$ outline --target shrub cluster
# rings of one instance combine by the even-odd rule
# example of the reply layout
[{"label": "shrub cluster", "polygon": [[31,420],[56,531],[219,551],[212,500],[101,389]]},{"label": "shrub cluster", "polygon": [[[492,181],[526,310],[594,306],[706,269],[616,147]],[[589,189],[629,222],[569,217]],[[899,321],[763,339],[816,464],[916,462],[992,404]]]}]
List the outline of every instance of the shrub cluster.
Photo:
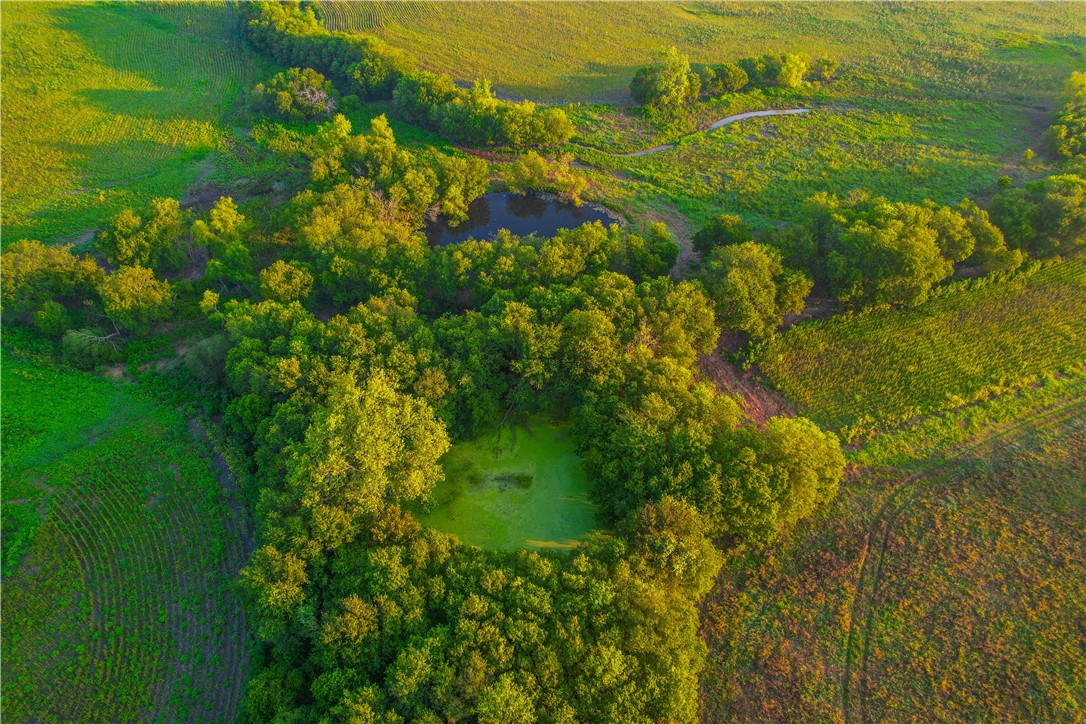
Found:
[{"label": "shrub cluster", "polygon": [[1060,156],[1068,159],[1086,156],[1086,72],[1077,71],[1072,73],[1067,83],[1064,104],[1057,115],[1056,122],[1046,131],[1046,136],[1053,150]]},{"label": "shrub cluster", "polygon": [[337,110],[339,106],[338,94],[330,81],[312,68],[291,68],[288,70],[277,74],[265,84],[258,84],[254,90],[254,97],[258,105],[267,113],[277,115],[286,121],[305,121],[327,117]]}]

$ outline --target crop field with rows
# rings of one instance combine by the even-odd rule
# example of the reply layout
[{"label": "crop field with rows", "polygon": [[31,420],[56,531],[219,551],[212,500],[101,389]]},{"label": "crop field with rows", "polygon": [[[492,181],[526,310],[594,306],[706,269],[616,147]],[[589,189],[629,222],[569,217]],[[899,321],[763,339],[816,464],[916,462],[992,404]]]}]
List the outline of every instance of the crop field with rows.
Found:
[{"label": "crop field with rows", "polygon": [[267,66],[244,47],[232,7],[220,3],[108,4],[9,3],[3,12],[3,82],[3,235],[5,244],[20,238],[37,238],[47,243],[80,236],[126,206],[142,206],[151,196],[181,196],[202,171],[201,163],[232,133],[227,113],[242,92],[262,77]]},{"label": "crop field with rows", "polygon": [[3,655],[5,720],[28,721],[231,720],[237,713],[248,668],[249,636],[245,618],[233,592],[232,579],[248,555],[246,528],[208,458],[210,450],[198,451],[181,416],[103,379],[20,360],[5,352],[3,363],[4,410],[3,507],[4,518]]},{"label": "crop field with rows", "polygon": [[[734,552],[704,609],[702,629],[711,652],[703,679],[703,719],[711,721],[819,720],[888,721],[907,719],[920,712],[930,721],[1075,721],[1084,715],[1080,675],[1086,663],[1080,605],[1086,593],[1086,572],[1081,553],[1086,515],[1086,440],[1085,377],[1046,381],[1045,385],[949,414],[937,425],[884,436],[905,438],[897,448],[958,438],[953,447],[917,445],[918,456],[864,467],[848,480],[832,505],[785,538],[764,548]],[[872,456],[853,453],[854,463]]]},{"label": "crop field with rows", "polygon": [[1081,370],[1086,363],[1086,263],[1080,260],[1035,267],[1003,282],[957,282],[940,295],[913,309],[877,309],[797,325],[771,342],[759,361],[762,371],[773,384],[816,422],[842,431],[846,439],[896,425],[918,416],[953,408],[1029,384],[1062,371]]}]

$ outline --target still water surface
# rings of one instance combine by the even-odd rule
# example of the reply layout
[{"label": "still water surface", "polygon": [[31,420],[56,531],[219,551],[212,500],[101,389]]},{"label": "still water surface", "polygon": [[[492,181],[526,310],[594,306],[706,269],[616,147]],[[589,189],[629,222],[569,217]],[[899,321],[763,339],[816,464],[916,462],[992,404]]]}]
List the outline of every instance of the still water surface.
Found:
[{"label": "still water surface", "polygon": [[495,193],[481,196],[470,204],[468,210],[469,219],[451,228],[442,216],[427,226],[426,233],[431,245],[440,246],[457,243],[467,239],[488,240],[493,238],[500,229],[508,229],[516,236],[526,236],[533,233],[542,237],[551,236],[560,229],[577,227],[583,224],[599,221],[608,226],[614,220],[605,213],[586,205],[579,207],[556,200],[550,200],[532,196],[521,196],[509,193]]}]

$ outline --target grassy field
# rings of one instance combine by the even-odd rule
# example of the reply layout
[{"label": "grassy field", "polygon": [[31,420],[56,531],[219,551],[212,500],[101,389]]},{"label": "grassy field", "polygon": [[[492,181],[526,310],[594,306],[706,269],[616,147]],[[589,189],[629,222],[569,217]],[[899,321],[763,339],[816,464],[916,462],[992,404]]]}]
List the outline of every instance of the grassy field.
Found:
[{"label": "grassy field", "polygon": [[797,325],[772,341],[759,362],[763,373],[775,386],[819,424],[843,431],[846,438],[885,428],[928,413],[954,408],[1011,389],[1018,388],[1060,371],[1081,370],[1086,363],[1086,261],[1055,263],[995,283],[959,282],[925,304],[909,309],[879,309]]},{"label": "grassy field", "polygon": [[18,2],[5,4],[2,21],[3,43],[3,242],[35,237],[46,243],[79,237],[125,206],[142,206],[151,196],[181,196],[206,168],[202,162],[232,136],[229,112],[241,92],[269,73],[263,61],[243,46],[233,7],[220,3],[118,4],[67,4]]},{"label": "grassy field", "polygon": [[887,437],[899,437],[876,454],[853,453],[853,461],[873,463],[851,477],[833,504],[780,541],[759,550],[734,550],[703,612],[703,632],[711,651],[702,686],[704,719],[714,721],[902,721],[919,717],[927,721],[1079,721],[1086,711],[1082,674],[1086,661],[1080,604],[1086,595],[1086,570],[1081,553],[1086,541],[1086,377],[1047,382]]},{"label": "grassy field", "polygon": [[456,444],[445,456],[443,463],[446,479],[434,489],[432,512],[420,516],[421,523],[460,537],[466,543],[492,548],[513,549],[526,546],[540,548],[568,548],[596,527],[595,512],[587,497],[588,484],[569,435],[568,426],[553,425],[539,418],[523,424],[506,425],[500,438],[495,434]]},{"label": "grassy field", "polygon": [[12,721],[232,720],[237,712],[248,667],[248,632],[243,613],[232,592],[232,580],[248,555],[245,527],[209,460],[210,449],[194,440],[180,415],[104,379],[20,359],[3,352],[3,626],[4,716]]},{"label": "grassy field", "polygon": [[[987,198],[1000,174],[1029,180],[1054,168],[1044,153],[1027,165],[1022,160],[1026,148],[1041,151],[1041,138],[1066,78],[1086,60],[1086,27],[1076,4],[1004,3],[997,14],[984,4],[712,3],[353,3],[323,2],[326,24],[340,31],[373,33],[410,52],[427,69],[446,72],[461,81],[487,76],[499,93],[565,105],[578,127],[571,150],[580,162],[593,167],[594,197],[631,214],[667,220],[680,235],[725,209],[762,228],[793,217],[804,199],[820,190],[843,193],[859,188],[901,200],[955,203],[964,197]],[[662,127],[647,122],[629,105],[627,86],[637,67],[649,61],[654,50],[674,44],[694,62],[714,63],[769,52],[796,52],[837,57],[843,65],[834,82],[792,91],[747,91],[698,106],[687,121]],[[810,106],[815,112],[803,117],[757,119],[682,140],[675,149],[633,159],[609,156],[674,141],[683,133],[738,111]]]},{"label": "grassy field", "polygon": [[[969,103],[869,102],[864,108],[819,102],[820,93],[808,92],[771,94],[755,93],[711,106],[715,119],[750,109],[811,107],[810,114],[745,120],[711,132],[694,134],[680,141],[676,148],[641,157],[621,158],[593,149],[573,148],[578,160],[599,170],[590,174],[602,190],[599,195],[635,214],[650,214],[672,206],[696,228],[722,209],[739,214],[754,227],[769,227],[795,218],[806,198],[823,191],[845,195],[856,188],[897,200],[920,202],[928,198],[950,206],[968,197],[985,199],[995,188],[996,177],[1004,175],[1025,179],[1050,166],[1036,161],[1026,167],[1020,161],[1026,147],[1039,147],[1040,128],[1035,128],[1027,109]],[[588,125],[582,141],[624,151],[672,140],[667,136],[610,135],[601,139]]]},{"label": "grassy field", "polygon": [[[696,62],[718,62],[768,52],[802,52],[834,55],[870,74],[889,74],[962,88],[988,96],[1014,82],[1024,99],[1049,86],[1048,69],[1037,65],[1031,56],[1006,51],[1005,46],[1024,46],[1029,53],[1059,53],[1060,43],[1082,44],[1082,21],[1075,5],[1039,6],[1027,3],[1001,4],[999,14],[982,4],[736,3],[652,3],[518,2],[492,3],[394,2],[356,3],[322,2],[328,26],[339,31],[373,33],[409,51],[428,69],[445,72],[460,80],[488,77],[499,91],[545,101],[573,102],[605,98],[623,98],[634,71],[662,46],[674,45]],[[1046,80],[1037,87],[1038,73]]]}]

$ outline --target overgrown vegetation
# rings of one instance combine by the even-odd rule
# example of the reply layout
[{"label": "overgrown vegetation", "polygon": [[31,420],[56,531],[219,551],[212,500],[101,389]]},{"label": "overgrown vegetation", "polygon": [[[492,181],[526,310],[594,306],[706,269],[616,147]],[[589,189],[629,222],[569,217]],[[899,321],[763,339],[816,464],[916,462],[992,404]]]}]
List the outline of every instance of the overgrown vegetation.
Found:
[{"label": "overgrown vegetation", "polygon": [[432,129],[448,139],[477,146],[493,145],[520,148],[550,146],[566,142],[574,130],[562,110],[537,108],[532,102],[513,103],[496,99],[486,80],[475,80],[470,91],[459,89],[449,77],[417,71],[414,62],[404,54],[371,37],[333,33],[325,29],[311,7],[265,2],[245,6],[247,36],[254,45],[280,62],[300,66],[306,65],[328,74],[350,94],[365,100],[395,99],[394,108],[407,120]]},{"label": "overgrown vegetation", "polygon": [[[1086,177],[1077,152],[1080,72],[1085,40],[1067,30],[1074,9],[1010,4],[996,21],[969,5],[349,4],[306,1],[238,6],[19,9],[4,30],[5,96],[31,101],[46,126],[74,103],[116,102],[154,126],[162,165],[132,163],[123,126],[110,126],[126,191],[67,206],[46,193],[5,206],[0,305],[4,326],[4,707],[14,718],[478,722],[907,719],[1077,719],[1082,566],[1082,386],[1086,367]],[[491,189],[607,204],[622,223],[430,247],[423,230],[464,220],[470,203]],[[81,150],[65,127],[35,135],[7,104],[4,143],[15,133],[19,194],[34,152],[44,153],[43,177],[105,155],[100,127]],[[172,111],[207,125],[185,154],[163,111],[186,82],[197,89]],[[547,107],[497,94],[501,90],[614,102]],[[109,95],[115,87],[155,94],[139,102]],[[42,152],[57,138],[77,164]],[[790,115],[719,119],[770,107]],[[242,65],[217,73],[206,51]],[[164,46],[161,62],[147,61],[144,40]],[[119,41],[93,57],[114,23]],[[36,61],[48,44],[61,66]]]},{"label": "overgrown vegetation", "polygon": [[270,73],[262,61],[243,47],[232,8],[210,4],[123,4],[104,6],[27,3],[5,8],[3,27],[3,78],[4,112],[3,232],[5,245],[25,237],[51,243],[59,239],[73,240],[96,228],[123,208],[142,208],[153,197],[180,197],[206,168],[200,164],[211,154],[233,142],[231,111],[237,98]]}]

